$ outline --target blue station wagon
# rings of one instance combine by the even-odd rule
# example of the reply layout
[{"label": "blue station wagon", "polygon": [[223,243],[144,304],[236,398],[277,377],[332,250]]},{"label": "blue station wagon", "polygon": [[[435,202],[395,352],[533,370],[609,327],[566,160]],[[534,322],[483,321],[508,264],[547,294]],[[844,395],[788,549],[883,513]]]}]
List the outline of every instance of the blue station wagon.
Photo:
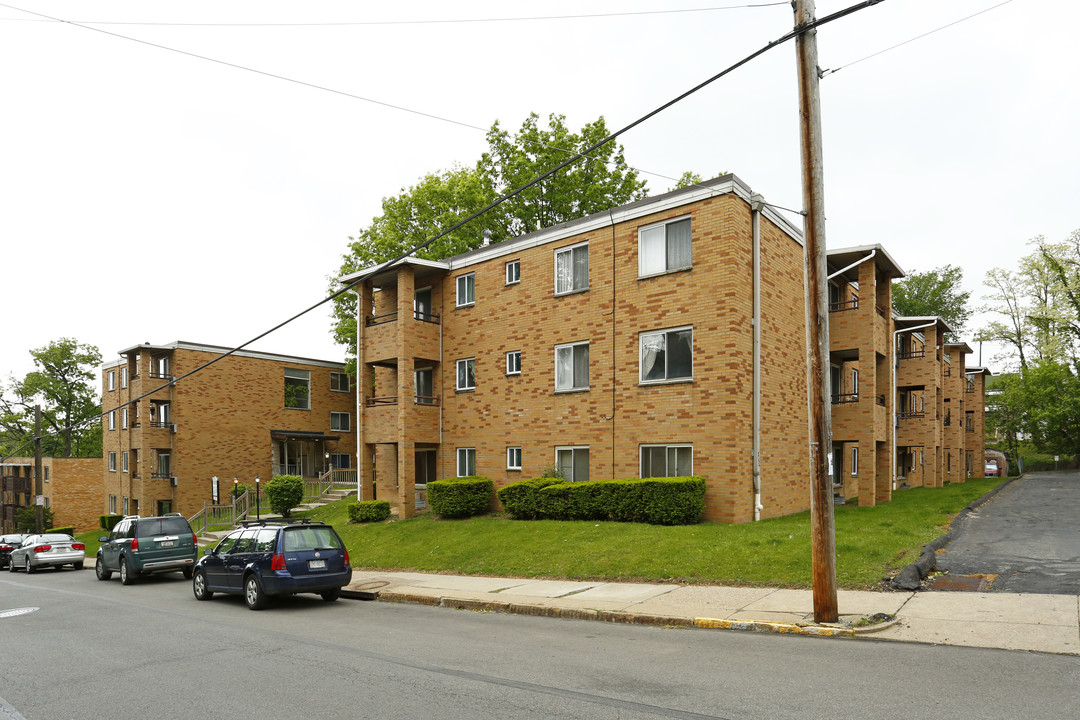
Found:
[{"label": "blue station wagon", "polygon": [[303,593],[319,594],[325,601],[331,602],[340,598],[341,588],[351,583],[352,571],[347,550],[332,526],[304,519],[293,523],[266,521],[250,521],[221,540],[215,547],[206,549],[195,566],[192,580],[194,596],[199,600],[208,600],[216,592],[242,594],[250,610],[260,610],[267,606],[270,596]]}]

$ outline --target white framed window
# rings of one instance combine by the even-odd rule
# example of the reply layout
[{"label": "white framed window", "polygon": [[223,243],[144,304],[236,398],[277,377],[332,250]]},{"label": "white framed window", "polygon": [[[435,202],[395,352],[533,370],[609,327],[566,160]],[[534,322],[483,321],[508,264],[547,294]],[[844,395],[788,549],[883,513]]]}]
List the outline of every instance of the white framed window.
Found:
[{"label": "white framed window", "polygon": [[456,298],[456,306],[460,307],[475,304],[475,273],[470,273],[456,277],[456,284],[457,289]]},{"label": "white framed window", "polygon": [[851,389],[851,393],[855,395],[859,395],[859,374],[858,369],[852,368],[851,373],[851,381],[852,385]]},{"label": "white framed window", "polygon": [[121,410],[121,429],[128,429],[128,422],[129,414],[128,407],[124,406]]},{"label": "white framed window", "polygon": [[640,478],[657,477],[689,477],[693,475],[693,448],[692,444],[640,445]]},{"label": "white framed window", "polygon": [[506,263],[505,268],[506,285],[520,283],[520,260],[513,260]]},{"label": "white framed window", "polygon": [[457,477],[471,477],[476,475],[476,448],[457,448],[456,452],[457,456]]},{"label": "white framed window", "polygon": [[121,456],[121,468],[122,472],[127,473],[129,470],[129,455],[128,451],[122,451]]},{"label": "white framed window", "polygon": [[107,390],[112,391],[116,389],[116,374],[114,370],[107,371]]},{"label": "white framed window", "polygon": [[555,391],[570,391],[585,390],[589,388],[589,341],[581,342],[555,346]]},{"label": "white framed window", "polygon": [[331,430],[345,432],[350,431],[350,413],[346,412],[332,412],[330,414],[330,424]]},{"label": "white framed window", "polygon": [[284,404],[286,408],[295,409],[310,409],[310,371],[296,369],[284,368]]},{"label": "white framed window", "polygon": [[123,513],[125,516],[129,514],[129,499],[126,495],[123,499]]},{"label": "white framed window", "polygon": [[588,243],[586,242],[555,251],[555,295],[559,295],[587,290],[589,286],[589,264]]},{"label": "white framed window", "polygon": [[556,465],[563,478],[571,482],[583,482],[589,480],[589,446],[560,446],[555,448],[555,459]]},{"label": "white framed window", "polygon": [[521,373],[521,351],[511,351],[506,353],[506,375],[517,375]]},{"label": "white framed window", "polygon": [[158,478],[166,478],[171,477],[171,454],[168,452],[157,451],[157,469],[155,473],[153,473],[153,477]]},{"label": "white framed window", "polygon": [[858,464],[859,456],[858,447],[851,447],[851,476],[858,476]]},{"label": "white framed window", "polygon": [[117,506],[117,499],[115,495],[109,495],[109,506],[108,504],[110,514],[116,514]]},{"label": "white framed window", "polygon": [[108,417],[108,430],[112,431],[116,430],[116,414],[115,410],[109,412]]},{"label": "white framed window", "polygon": [[330,390],[334,392],[349,392],[350,388],[350,379],[347,373],[335,372],[330,372]]},{"label": "white framed window", "polygon": [[522,468],[522,451],[521,447],[507,447],[507,470],[516,470],[520,471]]},{"label": "white framed window", "polygon": [[456,388],[458,391],[475,390],[475,358],[466,358],[457,360],[456,365]]},{"label": "white framed window", "polygon": [[121,388],[128,388],[128,368],[125,366],[120,368],[120,384]]},{"label": "white framed window", "polygon": [[639,379],[641,383],[654,383],[693,379],[693,333],[692,326],[639,334],[640,352],[640,366]]},{"label": "white framed window", "polygon": [[691,225],[689,216],[684,218],[642,228],[639,231],[639,276],[643,277],[662,274],[678,270],[686,269],[692,267],[691,240]]},{"label": "white framed window", "polygon": [[109,472],[116,472],[117,468],[117,455],[115,451],[108,451],[108,468]]},{"label": "white framed window", "polygon": [[434,369],[430,367],[425,368],[416,368],[414,372],[414,381],[415,403],[422,405],[434,405],[437,401],[434,395],[433,373]]},{"label": "white framed window", "polygon": [[44,476],[43,480],[47,483],[50,482],[50,466],[46,465],[43,468]]}]

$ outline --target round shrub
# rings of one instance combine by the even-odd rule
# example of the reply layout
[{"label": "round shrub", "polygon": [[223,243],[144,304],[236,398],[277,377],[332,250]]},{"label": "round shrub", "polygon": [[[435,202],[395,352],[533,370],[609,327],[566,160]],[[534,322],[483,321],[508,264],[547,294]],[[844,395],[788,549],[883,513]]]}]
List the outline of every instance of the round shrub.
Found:
[{"label": "round shrub", "polygon": [[289,517],[291,511],[303,501],[304,486],[302,477],[297,475],[275,475],[265,486],[265,492],[269,500],[271,512],[282,515],[284,517]]},{"label": "round shrub", "polygon": [[348,514],[350,522],[358,523],[371,522],[380,522],[384,521],[390,517],[391,513],[390,503],[388,501],[376,500],[352,502],[347,507]]},{"label": "round shrub", "polygon": [[486,512],[490,507],[494,483],[489,479],[480,477],[461,477],[429,482],[427,486],[427,502],[432,511],[441,517],[448,518],[459,518],[473,516]]}]

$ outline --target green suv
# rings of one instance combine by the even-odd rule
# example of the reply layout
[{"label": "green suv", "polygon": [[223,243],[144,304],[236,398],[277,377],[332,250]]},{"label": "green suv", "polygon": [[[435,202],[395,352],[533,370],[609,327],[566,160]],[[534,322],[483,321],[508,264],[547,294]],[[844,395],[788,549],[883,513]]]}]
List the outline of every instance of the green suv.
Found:
[{"label": "green suv", "polygon": [[187,520],[179,512],[153,517],[126,516],[117,523],[109,536],[98,538],[101,544],[96,557],[96,575],[99,580],[108,580],[114,571],[118,571],[123,585],[131,585],[142,574],[182,570],[184,577],[190,579],[195,564],[197,549],[197,540]]}]

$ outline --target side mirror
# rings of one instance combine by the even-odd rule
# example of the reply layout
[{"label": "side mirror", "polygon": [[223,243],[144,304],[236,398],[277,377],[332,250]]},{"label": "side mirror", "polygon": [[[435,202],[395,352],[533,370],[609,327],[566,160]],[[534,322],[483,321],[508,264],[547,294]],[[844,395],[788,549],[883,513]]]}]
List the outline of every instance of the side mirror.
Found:
[{"label": "side mirror", "polygon": [[107,536],[103,536],[98,538],[98,542],[101,543],[106,543],[110,540]]},{"label": "side mirror", "polygon": [[204,556],[208,556],[214,554],[214,549],[209,547],[208,547],[204,549],[203,554]]}]

